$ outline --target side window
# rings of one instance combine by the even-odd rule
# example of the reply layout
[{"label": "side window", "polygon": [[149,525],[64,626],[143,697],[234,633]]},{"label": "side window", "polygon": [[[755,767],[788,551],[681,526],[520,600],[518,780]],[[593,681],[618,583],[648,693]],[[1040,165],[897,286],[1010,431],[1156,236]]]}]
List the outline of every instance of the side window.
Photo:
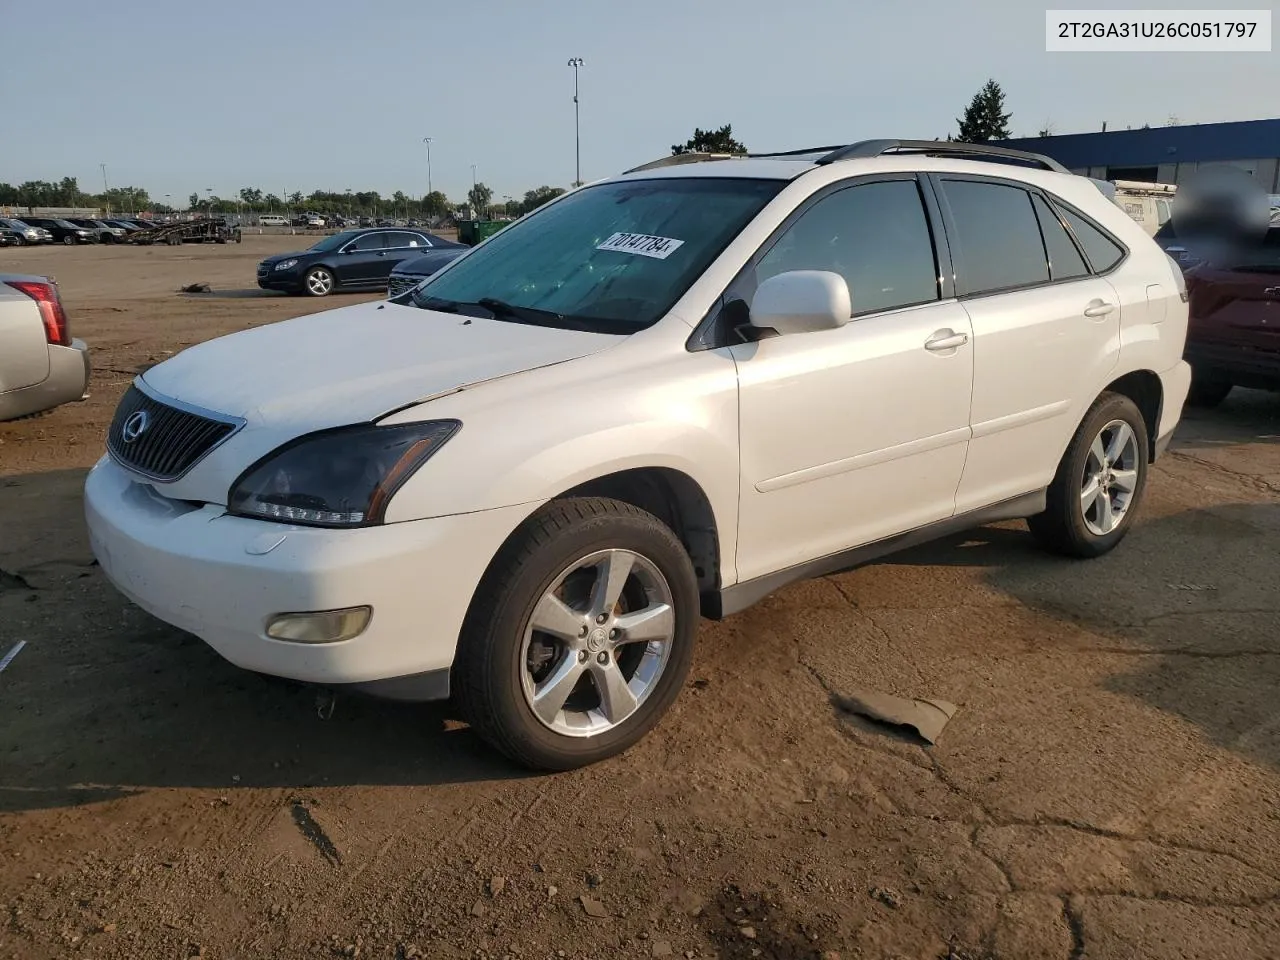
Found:
[{"label": "side window", "polygon": [[1055,280],[1069,279],[1087,276],[1089,272],[1087,265],[1060,220],[1041,197],[1033,195],[1033,203],[1048,255],[1051,277]]},{"label": "side window", "polygon": [[1061,212],[1083,248],[1095,273],[1107,272],[1123,258],[1125,251],[1097,228],[1069,210],[1062,207]]},{"label": "side window", "polygon": [[789,270],[825,270],[840,274],[848,282],[855,315],[886,310],[939,299],[938,276],[930,231],[916,181],[910,180],[870,183],[848,187],[819,200],[799,217],[767,252],[757,265],[757,282]]},{"label": "side window", "polygon": [[943,179],[943,190],[955,223],[965,291],[970,295],[1047,282],[1049,278],[1047,259],[1038,224],[1028,192],[1020,188],[996,183]]},{"label": "side window", "polygon": [[429,245],[421,235],[415,233],[401,232],[387,233],[387,246],[394,249],[403,248],[424,248]]},{"label": "side window", "polygon": [[360,251],[371,251],[383,249],[385,245],[386,234],[382,233],[368,233],[360,236],[351,243],[349,249]]}]

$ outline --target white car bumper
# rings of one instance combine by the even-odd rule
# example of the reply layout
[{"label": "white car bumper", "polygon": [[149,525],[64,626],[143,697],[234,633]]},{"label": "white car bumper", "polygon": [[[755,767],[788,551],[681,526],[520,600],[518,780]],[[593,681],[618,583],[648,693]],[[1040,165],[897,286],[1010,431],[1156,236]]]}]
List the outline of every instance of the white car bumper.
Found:
[{"label": "white car bumper", "polygon": [[[447,695],[447,679],[465,613],[482,574],[504,540],[535,505],[516,506],[475,513],[351,530],[305,528],[231,516],[217,505],[198,506],[165,499],[104,456],[88,475],[85,492],[86,514],[92,549],[106,575],[121,592],[159,619],[199,636],[230,662],[253,671],[315,683],[367,685],[376,692],[419,699]],[[372,617],[365,631],[351,640],[317,644],[281,641],[266,636],[267,623],[278,614],[363,606],[373,607]],[[409,679],[435,678],[424,686]],[[414,689],[436,690],[422,698]]]},{"label": "white car bumper", "polygon": [[1167,447],[1178,423],[1189,392],[1191,380],[1191,368],[1185,361],[1179,360],[1174,366],[1160,375],[1163,391],[1163,403],[1156,438],[1156,456],[1162,455]]}]

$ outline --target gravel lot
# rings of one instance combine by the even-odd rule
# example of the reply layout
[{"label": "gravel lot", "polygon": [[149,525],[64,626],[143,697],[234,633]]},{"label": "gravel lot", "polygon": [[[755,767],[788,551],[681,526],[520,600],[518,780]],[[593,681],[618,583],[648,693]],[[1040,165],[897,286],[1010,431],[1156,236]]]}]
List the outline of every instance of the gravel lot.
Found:
[{"label": "gravel lot", "polygon": [[[1189,413],[1171,454],[1155,467],[1141,522],[1117,553],[1090,563],[1055,560],[1034,550],[1021,523],[993,526],[856,571],[794,586],[724,623],[705,625],[689,689],[657,731],[624,757],[574,774],[532,777],[492,756],[445,708],[317,697],[315,691],[247,674],[123,601],[91,565],[79,495],[117,400],[134,374],[190,344],[235,330],[352,302],[261,294],[253,284],[256,259],[298,245],[286,237],[250,236],[239,246],[3,250],[0,272],[52,273],[60,281],[76,333],[94,348],[92,399],[37,419],[0,425],[0,656],[19,638],[29,644],[0,677],[0,958],[159,958],[440,957],[1009,958],[1013,960],[1276,958],[1280,946],[1280,397],[1241,390],[1214,413]],[[961,707],[934,748],[839,712],[832,698],[855,684],[891,693],[948,699]],[[176,294],[191,282],[209,282],[213,295]]]}]

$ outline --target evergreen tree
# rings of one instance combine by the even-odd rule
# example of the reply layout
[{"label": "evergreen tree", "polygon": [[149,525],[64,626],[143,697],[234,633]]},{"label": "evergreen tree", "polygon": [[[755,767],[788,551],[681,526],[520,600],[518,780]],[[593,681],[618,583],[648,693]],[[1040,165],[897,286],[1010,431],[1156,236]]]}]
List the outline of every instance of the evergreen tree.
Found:
[{"label": "evergreen tree", "polygon": [[958,118],[959,132],[955,140],[960,142],[977,143],[1007,139],[1011,136],[1008,124],[1011,114],[1004,112],[1004,94],[998,83],[990,78],[977,94],[973,97],[962,118]]}]

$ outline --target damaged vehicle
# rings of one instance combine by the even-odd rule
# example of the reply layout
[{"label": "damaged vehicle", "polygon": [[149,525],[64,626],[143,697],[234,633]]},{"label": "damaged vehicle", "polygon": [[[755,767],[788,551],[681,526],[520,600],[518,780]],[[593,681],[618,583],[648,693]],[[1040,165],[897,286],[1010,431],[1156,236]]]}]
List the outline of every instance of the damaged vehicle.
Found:
[{"label": "damaged vehicle", "polygon": [[194,346],[139,375],[121,401],[84,493],[92,550],[114,585],[154,616],[200,637],[231,663],[267,674],[405,699],[453,698],[480,736],[521,764],[568,769],[618,754],[648,733],[678,697],[689,669],[700,617],[725,618],[793,581],[845,569],[911,545],[989,522],[1023,517],[1044,547],[1080,559],[1111,552],[1133,527],[1151,463],[1168,445],[1189,387],[1182,271],[1092,183],[1044,157],[982,145],[884,140],[775,155],[667,158],[560,196],[441,268],[396,301],[369,302],[248,330]]}]

